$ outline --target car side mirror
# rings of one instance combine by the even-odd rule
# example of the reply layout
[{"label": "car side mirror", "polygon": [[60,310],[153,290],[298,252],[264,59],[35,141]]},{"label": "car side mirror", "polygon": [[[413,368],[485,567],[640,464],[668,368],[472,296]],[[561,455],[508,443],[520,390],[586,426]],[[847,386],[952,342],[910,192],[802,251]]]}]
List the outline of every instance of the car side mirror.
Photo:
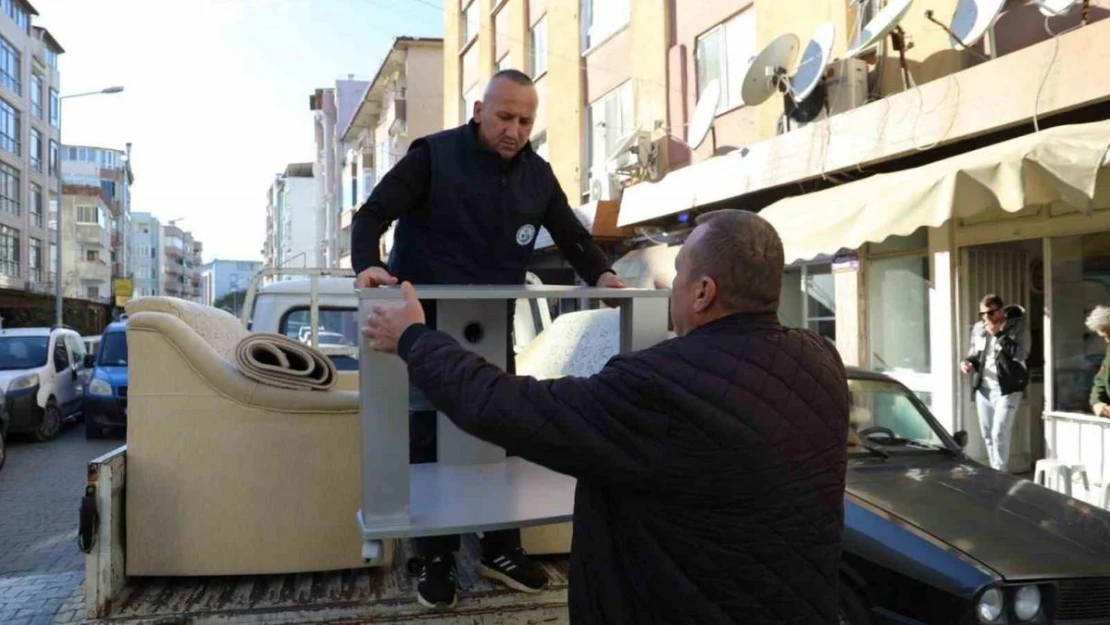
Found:
[{"label": "car side mirror", "polygon": [[86,368],[93,368],[95,364],[95,354],[85,354],[83,361],[83,366]]},{"label": "car side mirror", "polygon": [[957,444],[961,449],[965,448],[968,442],[968,433],[962,430],[957,432],[953,436],[953,438]]}]

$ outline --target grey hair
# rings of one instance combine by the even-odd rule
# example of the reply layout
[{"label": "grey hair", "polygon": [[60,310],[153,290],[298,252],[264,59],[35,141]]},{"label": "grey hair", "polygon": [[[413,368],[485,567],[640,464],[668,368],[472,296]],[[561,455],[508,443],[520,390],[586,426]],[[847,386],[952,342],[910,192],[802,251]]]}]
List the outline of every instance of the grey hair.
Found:
[{"label": "grey hair", "polygon": [[752,212],[736,209],[723,209],[699,215],[695,224],[706,229],[690,255],[692,278],[707,276],[716,280],[723,307],[732,312],[761,313],[777,312],[781,292],[784,268],[784,249],[777,231],[768,221]]},{"label": "grey hair", "polygon": [[1086,324],[1087,328],[1094,332],[1103,331],[1105,332],[1110,331],[1110,306],[1098,305],[1090,313],[1086,320]]},{"label": "grey hair", "polygon": [[501,80],[506,80],[520,87],[529,87],[534,86],[534,81],[525,73],[519,70],[511,69],[505,69],[497,72],[491,77],[487,84],[483,97],[488,100],[495,85]]}]

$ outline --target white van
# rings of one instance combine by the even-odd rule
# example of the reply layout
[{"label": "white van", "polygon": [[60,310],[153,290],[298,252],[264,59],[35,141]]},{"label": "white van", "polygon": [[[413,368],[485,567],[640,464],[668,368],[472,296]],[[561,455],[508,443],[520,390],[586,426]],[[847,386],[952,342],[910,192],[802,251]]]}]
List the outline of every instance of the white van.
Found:
[{"label": "white van", "polygon": [[80,334],[67,328],[19,328],[0,330],[0,390],[3,394],[10,422],[9,433],[30,433],[36,440],[47,441],[57,437],[65,420],[78,416],[83,407],[84,359],[87,350]]}]

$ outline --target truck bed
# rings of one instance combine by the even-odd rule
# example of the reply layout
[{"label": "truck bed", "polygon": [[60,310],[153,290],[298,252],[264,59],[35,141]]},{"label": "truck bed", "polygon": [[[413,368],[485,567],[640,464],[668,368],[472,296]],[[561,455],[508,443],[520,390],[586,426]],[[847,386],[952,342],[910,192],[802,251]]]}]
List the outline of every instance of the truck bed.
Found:
[{"label": "truck bed", "polygon": [[392,566],[385,568],[369,568],[306,574],[186,578],[128,577],[121,592],[112,601],[103,618],[86,622],[151,624],[204,623],[234,624],[243,623],[395,623],[416,622],[430,624],[462,623],[475,624],[534,623],[554,624],[567,623],[567,578],[570,560],[565,556],[536,556],[551,581],[549,589],[532,595],[517,592],[477,575],[476,569],[479,547],[476,537],[465,537],[458,557],[459,601],[453,609],[433,611],[420,606],[415,597],[415,579],[407,571],[406,562],[413,554],[410,541],[399,541]]}]

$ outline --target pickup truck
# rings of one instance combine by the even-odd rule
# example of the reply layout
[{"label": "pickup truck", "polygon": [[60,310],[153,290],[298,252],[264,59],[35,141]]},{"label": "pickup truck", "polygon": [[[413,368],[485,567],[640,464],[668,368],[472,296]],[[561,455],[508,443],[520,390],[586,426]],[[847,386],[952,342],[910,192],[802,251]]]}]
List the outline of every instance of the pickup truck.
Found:
[{"label": "pickup truck", "polygon": [[[566,590],[569,561],[566,556],[537,556],[551,581],[548,590],[535,594],[523,594],[490,582],[475,573],[479,547],[474,537],[465,537],[459,559],[460,602],[451,611],[433,612],[419,605],[415,598],[415,580],[409,560],[413,553],[408,540],[398,541],[391,567],[280,575],[170,578],[127,577],[124,565],[127,445],[89,462],[86,490],[80,509],[79,545],[86,554],[86,617],[93,623],[163,624],[168,623],[354,623],[373,622],[442,624],[567,623]],[[302,327],[311,328],[311,344],[319,346],[320,327],[345,335],[357,346],[358,326],[357,312],[358,303],[351,272],[312,269],[261,273],[250,285],[240,320],[253,331],[282,333],[298,339]],[[529,340],[551,322],[545,303],[531,304],[533,315],[518,315],[525,326],[534,319],[536,327],[517,332],[518,339]],[[357,347],[327,344],[320,347],[343,370],[357,369]],[[279,280],[260,287],[262,279],[287,277],[291,272],[295,279]]]}]

